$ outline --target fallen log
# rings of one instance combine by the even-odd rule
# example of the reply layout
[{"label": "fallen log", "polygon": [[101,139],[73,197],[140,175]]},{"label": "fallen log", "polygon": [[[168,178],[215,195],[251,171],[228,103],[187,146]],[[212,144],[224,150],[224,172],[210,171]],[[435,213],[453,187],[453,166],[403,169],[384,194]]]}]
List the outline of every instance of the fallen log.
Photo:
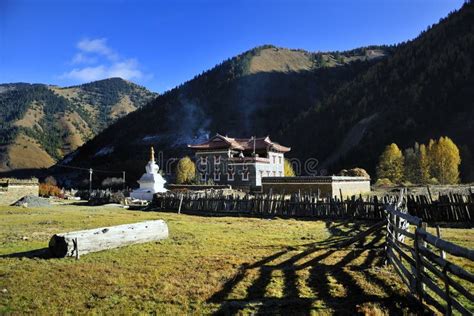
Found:
[{"label": "fallen log", "polygon": [[49,245],[49,249],[52,255],[59,258],[68,257],[74,257],[79,258],[80,255],[98,251],[116,248],[128,245],[160,240],[168,237],[168,225],[162,220],[154,220],[135,223],[108,227],[104,227],[60,234],[55,234],[50,240]]}]

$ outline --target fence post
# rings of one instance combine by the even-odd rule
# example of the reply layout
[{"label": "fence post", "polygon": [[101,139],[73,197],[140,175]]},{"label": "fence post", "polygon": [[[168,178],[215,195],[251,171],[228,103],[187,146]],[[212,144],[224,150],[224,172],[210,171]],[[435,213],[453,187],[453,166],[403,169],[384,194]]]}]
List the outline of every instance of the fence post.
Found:
[{"label": "fence post", "polygon": [[423,269],[421,258],[421,253],[419,249],[422,244],[424,243],[422,239],[419,234],[419,230],[423,230],[426,231],[426,223],[421,222],[415,230],[415,237],[414,242],[416,269],[415,279],[414,282],[416,286],[415,288],[420,304],[423,304],[423,295],[425,288],[425,286],[422,281]]},{"label": "fence post", "polygon": [[446,300],[447,306],[446,311],[446,315],[452,315],[452,306],[450,293],[449,286],[449,282],[447,272],[447,267],[445,264],[442,271],[444,284],[445,286]]},{"label": "fence post", "polygon": [[181,212],[182,203],[183,203],[184,194],[181,194],[179,204],[178,210],[178,214],[182,213]]},{"label": "fence post", "polygon": [[[440,256],[442,259],[446,259],[446,255],[445,251],[444,251],[440,249]],[[437,237],[440,238],[441,238],[440,233],[440,228],[438,224],[436,227],[436,229]]]}]

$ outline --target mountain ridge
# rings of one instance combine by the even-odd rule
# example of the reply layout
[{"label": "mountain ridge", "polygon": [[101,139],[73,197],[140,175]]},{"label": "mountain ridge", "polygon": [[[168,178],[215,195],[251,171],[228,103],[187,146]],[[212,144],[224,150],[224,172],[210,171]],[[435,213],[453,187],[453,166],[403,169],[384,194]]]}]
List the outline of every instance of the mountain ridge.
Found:
[{"label": "mountain ridge", "polygon": [[40,168],[49,167],[65,155],[75,150],[117,119],[142,106],[157,95],[145,89],[145,88],[119,78],[108,79],[67,87],[44,84],[12,83],[0,84],[0,103],[1,107],[0,124],[0,171],[19,169]]}]

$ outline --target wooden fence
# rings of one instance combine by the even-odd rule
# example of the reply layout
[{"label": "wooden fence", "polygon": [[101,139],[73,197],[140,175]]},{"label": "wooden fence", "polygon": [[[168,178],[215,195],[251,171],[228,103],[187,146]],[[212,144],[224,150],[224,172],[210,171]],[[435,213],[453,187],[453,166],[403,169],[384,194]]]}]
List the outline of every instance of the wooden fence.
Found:
[{"label": "wooden fence", "polygon": [[[270,217],[336,218],[359,219],[383,219],[385,205],[395,197],[391,196],[379,197],[375,196],[359,197],[354,196],[344,199],[342,197],[320,198],[317,193],[309,194],[276,195],[268,194],[246,194],[242,196],[227,196],[217,193],[172,193],[156,194],[149,208],[150,210],[177,211],[188,213],[242,215]],[[421,195],[407,197],[407,204],[410,214],[417,216],[428,222],[457,222],[472,223],[474,212],[474,202],[473,195],[463,196],[450,194],[446,196],[440,196],[438,200],[434,201],[429,197]]]},{"label": "wooden fence", "polygon": [[327,199],[320,198],[315,194],[301,194],[283,195],[261,194],[256,195],[250,194],[246,194],[242,196],[224,196],[219,194],[207,193],[202,194],[186,193],[169,193],[165,194],[156,194],[149,208],[151,210],[156,210],[175,211],[191,213],[209,214],[245,215],[267,217],[290,217],[333,218],[376,219],[380,219],[384,218],[384,205],[389,201],[384,198],[380,199],[376,196],[370,197],[365,199],[353,197],[345,200],[335,198]]},{"label": "wooden fence", "polygon": [[[393,265],[396,271],[413,294],[419,299],[421,303],[426,302],[445,314],[450,315],[455,311],[463,315],[472,315],[474,311],[474,297],[473,293],[474,279],[474,274],[459,265],[459,261],[464,261],[463,266],[472,267],[474,256],[474,251],[442,239],[439,235],[439,227],[436,236],[428,232],[426,223],[420,218],[407,213],[402,199],[391,203],[386,207],[387,225],[386,250],[388,262]],[[447,259],[448,256],[456,260]]]}]

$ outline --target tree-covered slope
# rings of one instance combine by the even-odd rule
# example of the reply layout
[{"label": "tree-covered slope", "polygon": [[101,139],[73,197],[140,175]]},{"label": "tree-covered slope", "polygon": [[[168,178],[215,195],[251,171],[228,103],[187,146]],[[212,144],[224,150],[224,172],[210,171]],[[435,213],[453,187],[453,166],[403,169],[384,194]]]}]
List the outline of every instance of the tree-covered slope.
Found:
[{"label": "tree-covered slope", "polygon": [[117,119],[142,106],[156,96],[142,87],[118,78],[112,78],[82,85],[64,88],[39,84],[13,83],[15,84],[0,84],[0,170],[21,169],[49,167],[57,160],[79,147]]},{"label": "tree-covered slope", "polygon": [[460,11],[453,13],[423,33],[417,38],[399,46],[391,56],[381,61],[339,89],[332,95],[294,120],[290,126],[282,131],[280,135],[287,142],[291,141],[295,155],[302,157],[316,157],[325,162],[324,166],[333,171],[343,167],[360,166],[373,170],[376,162],[385,145],[395,142],[405,148],[413,145],[415,141],[425,142],[430,138],[437,138],[443,135],[450,136],[460,146],[474,150],[474,70],[474,4],[466,3]]},{"label": "tree-covered slope", "polygon": [[65,161],[71,165],[106,167],[115,170],[127,170],[131,175],[129,180],[139,176],[142,172],[144,160],[148,157],[146,153],[150,145],[162,152],[165,158],[182,156],[187,150],[187,144],[199,141],[217,132],[240,137],[269,134],[278,141],[278,132],[289,124],[295,116],[315,105],[342,85],[366,70],[391,51],[391,47],[369,47],[347,52],[323,53],[311,53],[300,50],[290,50],[267,45],[256,48],[226,61],[212,69],[197,76],[193,79],[160,96],[143,108],[118,121],[81,148]]}]

